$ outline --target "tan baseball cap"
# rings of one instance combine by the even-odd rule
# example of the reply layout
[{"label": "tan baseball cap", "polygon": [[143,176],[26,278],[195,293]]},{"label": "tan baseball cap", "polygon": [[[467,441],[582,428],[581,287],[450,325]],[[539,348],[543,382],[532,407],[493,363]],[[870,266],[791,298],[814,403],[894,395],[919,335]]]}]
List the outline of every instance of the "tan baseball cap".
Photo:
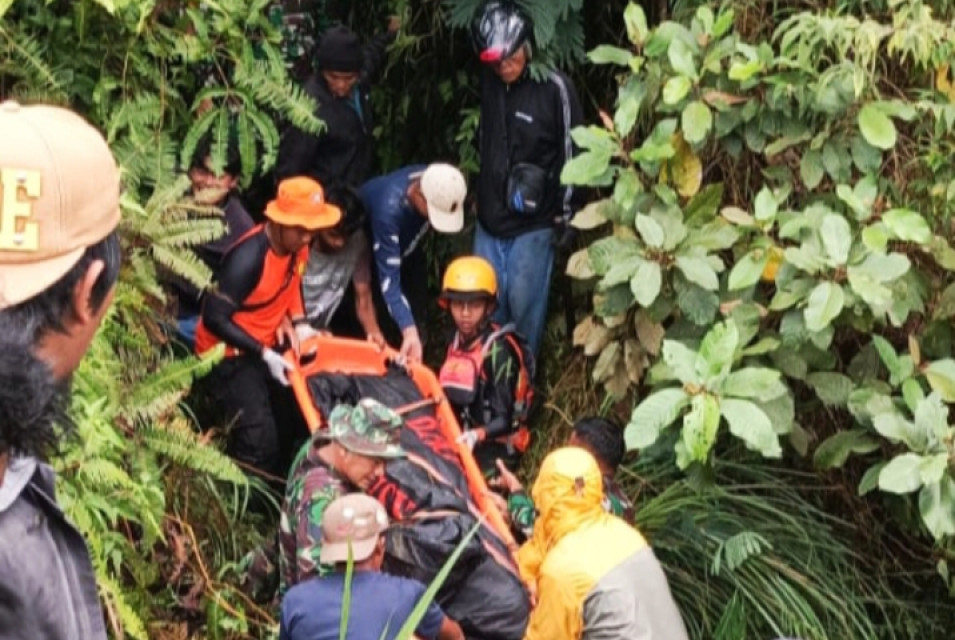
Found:
[{"label": "tan baseball cap", "polygon": [[324,564],[347,562],[350,548],[353,562],[362,562],[372,555],[379,537],[389,526],[389,519],[383,507],[376,499],[361,493],[352,493],[338,498],[328,505],[322,517],[322,546],[320,554],[320,562]]},{"label": "tan baseball cap", "polygon": [[99,242],[117,226],[119,219],[120,174],[116,163],[102,135],[78,114],[63,108],[46,105],[23,106],[13,101],[0,102],[0,263],[0,309],[23,302],[39,294],[60,279],[80,258],[86,248]]},{"label": "tan baseball cap", "polygon": [[463,228],[464,220],[464,203],[467,193],[467,185],[463,174],[455,167],[449,164],[439,163],[433,163],[426,168],[421,177],[420,187],[427,204],[429,224],[437,231],[443,233],[457,233]]}]

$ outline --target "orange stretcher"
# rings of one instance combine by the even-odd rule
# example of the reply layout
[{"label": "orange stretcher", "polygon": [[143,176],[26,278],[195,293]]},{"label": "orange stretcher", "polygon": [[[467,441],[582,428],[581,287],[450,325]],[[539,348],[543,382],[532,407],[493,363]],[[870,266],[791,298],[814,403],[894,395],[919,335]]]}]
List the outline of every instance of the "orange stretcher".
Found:
[{"label": "orange stretcher", "polygon": [[[367,341],[326,336],[316,336],[300,344],[300,354],[311,354],[301,364],[290,350],[285,357],[294,366],[288,377],[299,407],[311,432],[324,427],[324,419],[315,404],[307,385],[307,378],[322,373],[337,373],[351,375],[385,375],[389,365],[399,354],[389,347],[382,351]],[[494,503],[488,499],[486,481],[469,448],[458,441],[461,431],[455,415],[434,373],[424,365],[417,364],[405,367],[425,400],[425,404],[434,404],[436,418],[445,437],[458,452],[473,501],[490,525],[512,551],[516,548],[516,543],[504,518]],[[402,409],[412,410],[410,406]]]}]

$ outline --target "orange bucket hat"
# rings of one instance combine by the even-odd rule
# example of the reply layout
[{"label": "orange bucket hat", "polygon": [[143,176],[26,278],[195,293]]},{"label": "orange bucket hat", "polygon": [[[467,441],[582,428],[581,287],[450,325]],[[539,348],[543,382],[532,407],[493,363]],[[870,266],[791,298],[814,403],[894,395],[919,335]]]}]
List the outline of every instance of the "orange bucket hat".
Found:
[{"label": "orange bucket hat", "polygon": [[312,231],[334,227],[340,221],[342,214],[340,208],[326,202],[322,186],[316,181],[307,177],[292,177],[279,182],[276,198],[269,202],[265,210],[266,217],[276,223],[288,226],[298,226]]}]

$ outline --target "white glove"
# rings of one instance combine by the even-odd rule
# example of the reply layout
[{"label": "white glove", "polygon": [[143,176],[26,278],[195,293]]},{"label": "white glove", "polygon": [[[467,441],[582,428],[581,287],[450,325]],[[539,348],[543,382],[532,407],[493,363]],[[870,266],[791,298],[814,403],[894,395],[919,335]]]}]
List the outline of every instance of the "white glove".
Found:
[{"label": "white glove", "polygon": [[262,355],[262,359],[266,364],[272,377],[284,386],[289,386],[287,371],[293,370],[293,366],[284,359],[280,354],[273,350],[268,348],[263,350]]},{"label": "white glove", "polygon": [[300,322],[295,325],[295,331],[300,343],[308,339],[309,339],[322,334],[306,322]]},{"label": "white glove", "polygon": [[464,431],[458,438],[456,442],[465,444],[472,452],[477,443],[483,441],[484,437],[484,429],[479,428]]}]

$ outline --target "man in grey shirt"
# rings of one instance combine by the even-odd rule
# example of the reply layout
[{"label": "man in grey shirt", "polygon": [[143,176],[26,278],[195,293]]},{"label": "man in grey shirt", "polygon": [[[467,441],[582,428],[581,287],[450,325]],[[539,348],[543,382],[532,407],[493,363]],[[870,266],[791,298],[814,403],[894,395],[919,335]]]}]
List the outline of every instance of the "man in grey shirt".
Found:
[{"label": "man in grey shirt", "polygon": [[118,168],[101,134],[76,114],[56,106],[25,106],[8,101],[0,104],[0,257],[0,637],[4,640],[106,640],[106,633],[93,568],[83,536],[66,520],[54,495],[54,472],[40,458],[56,450],[57,440],[70,434],[72,424],[68,414],[70,377],[84,355],[112,299],[121,259],[118,237],[120,178]]},{"label": "man in grey shirt", "polygon": [[387,345],[379,326],[373,300],[370,246],[364,228],[365,211],[360,198],[348,187],[331,187],[326,194],[327,201],[341,207],[342,217],[339,225],[332,229],[318,231],[314,239],[303,279],[303,296],[308,320],[313,327],[321,331],[330,331],[333,318],[338,310],[350,281],[354,287],[355,313],[367,339],[382,349]]}]

